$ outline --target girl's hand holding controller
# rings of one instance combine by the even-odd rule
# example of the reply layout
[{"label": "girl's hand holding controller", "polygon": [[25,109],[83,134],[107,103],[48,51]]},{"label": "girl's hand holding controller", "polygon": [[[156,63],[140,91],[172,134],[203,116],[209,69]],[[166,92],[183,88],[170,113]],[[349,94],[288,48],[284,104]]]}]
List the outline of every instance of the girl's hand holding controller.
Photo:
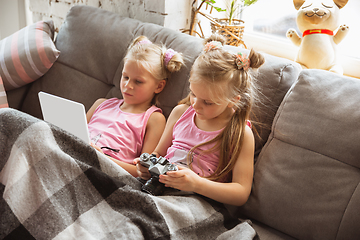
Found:
[{"label": "girl's hand holding controller", "polygon": [[164,175],[160,175],[159,182],[164,183],[166,187],[169,187],[184,191],[196,192],[196,190],[200,185],[202,178],[195,173],[195,172],[188,168],[177,166],[178,167],[178,171],[169,171]]},{"label": "girl's hand holding controller", "polygon": [[137,169],[137,173],[139,177],[145,180],[149,180],[151,177],[151,175],[147,168],[140,164],[140,158],[136,158],[135,160],[134,158],[134,164],[136,165]]}]

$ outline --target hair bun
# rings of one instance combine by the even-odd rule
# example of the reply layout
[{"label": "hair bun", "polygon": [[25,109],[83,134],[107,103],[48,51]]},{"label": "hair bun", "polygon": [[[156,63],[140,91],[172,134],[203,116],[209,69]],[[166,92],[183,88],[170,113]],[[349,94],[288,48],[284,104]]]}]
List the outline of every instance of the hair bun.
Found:
[{"label": "hair bun", "polygon": [[129,47],[129,49],[133,47],[138,44],[147,43],[151,44],[152,43],[147,37],[142,35],[143,36],[139,36],[133,40]]},{"label": "hair bun", "polygon": [[251,50],[248,57],[250,61],[250,66],[251,68],[256,69],[263,65],[265,61],[265,60],[264,56],[260,53],[256,51],[253,49],[251,49]]},{"label": "hair bun", "polygon": [[164,65],[167,70],[171,73],[174,72],[179,71],[184,64],[184,60],[182,54],[177,52],[170,48],[166,50],[163,56],[164,60]]},{"label": "hair bun", "polygon": [[223,47],[226,43],[226,40],[224,36],[217,34],[212,34],[212,35],[204,40],[204,45],[205,45],[210,42],[213,41],[220,42],[222,45]]}]

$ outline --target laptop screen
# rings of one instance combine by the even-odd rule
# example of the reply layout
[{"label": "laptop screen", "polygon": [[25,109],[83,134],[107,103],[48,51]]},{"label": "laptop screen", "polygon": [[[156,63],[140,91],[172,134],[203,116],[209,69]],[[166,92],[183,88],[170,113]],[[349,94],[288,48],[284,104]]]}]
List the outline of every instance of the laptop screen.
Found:
[{"label": "laptop screen", "polygon": [[86,115],[85,108],[83,104],[43,92],[39,92],[38,96],[40,101],[41,108],[44,120],[57,126],[69,132],[78,137],[87,143],[90,143],[89,133],[88,131]]}]

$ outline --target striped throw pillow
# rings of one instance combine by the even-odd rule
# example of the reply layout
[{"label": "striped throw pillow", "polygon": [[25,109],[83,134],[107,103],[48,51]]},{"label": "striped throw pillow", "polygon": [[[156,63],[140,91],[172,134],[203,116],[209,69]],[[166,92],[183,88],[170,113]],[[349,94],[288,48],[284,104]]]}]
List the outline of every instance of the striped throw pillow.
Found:
[{"label": "striped throw pillow", "polygon": [[0,76],[2,77],[4,86],[7,91],[17,88],[34,81],[46,73],[57,59],[60,53],[56,48],[53,41],[54,33],[54,27],[52,19],[47,21],[40,21],[22,29],[10,36],[0,41]]},{"label": "striped throw pillow", "polygon": [[8,107],[7,97],[6,94],[3,84],[2,78],[0,76],[0,108],[4,108]]}]

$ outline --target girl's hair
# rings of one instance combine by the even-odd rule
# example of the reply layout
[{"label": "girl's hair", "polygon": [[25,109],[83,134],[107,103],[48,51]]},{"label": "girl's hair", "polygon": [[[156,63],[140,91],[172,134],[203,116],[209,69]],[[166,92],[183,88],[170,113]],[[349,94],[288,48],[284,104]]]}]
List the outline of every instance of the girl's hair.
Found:
[{"label": "girl's hair", "polygon": [[[212,35],[204,41],[205,48],[195,61],[191,70],[189,81],[195,83],[201,83],[208,88],[213,97],[213,102],[226,101],[234,103],[234,114],[225,128],[218,136],[211,140],[193,147],[188,154],[188,160],[195,149],[207,144],[215,143],[214,147],[208,151],[220,150],[220,157],[218,166],[215,172],[207,178],[216,181],[230,181],[231,174],[242,147],[244,139],[244,133],[246,122],[249,117],[256,89],[249,72],[249,68],[256,69],[260,67],[265,61],[263,56],[252,49],[248,57],[240,53],[235,54],[225,50],[221,47],[226,43],[224,37],[217,35]],[[190,105],[190,95],[178,103]],[[240,101],[235,100],[238,95],[240,96]]]},{"label": "girl's hair", "polygon": [[[160,46],[151,42],[146,36],[139,36],[133,40],[128,49],[124,61],[131,60],[136,61],[144,67],[153,77],[159,81],[162,80],[168,80],[170,76],[173,72],[179,71],[184,64],[184,60],[182,54],[175,51],[173,49],[167,48],[164,45]],[[159,106],[158,98],[158,94],[156,94],[152,100],[152,104]]]}]

